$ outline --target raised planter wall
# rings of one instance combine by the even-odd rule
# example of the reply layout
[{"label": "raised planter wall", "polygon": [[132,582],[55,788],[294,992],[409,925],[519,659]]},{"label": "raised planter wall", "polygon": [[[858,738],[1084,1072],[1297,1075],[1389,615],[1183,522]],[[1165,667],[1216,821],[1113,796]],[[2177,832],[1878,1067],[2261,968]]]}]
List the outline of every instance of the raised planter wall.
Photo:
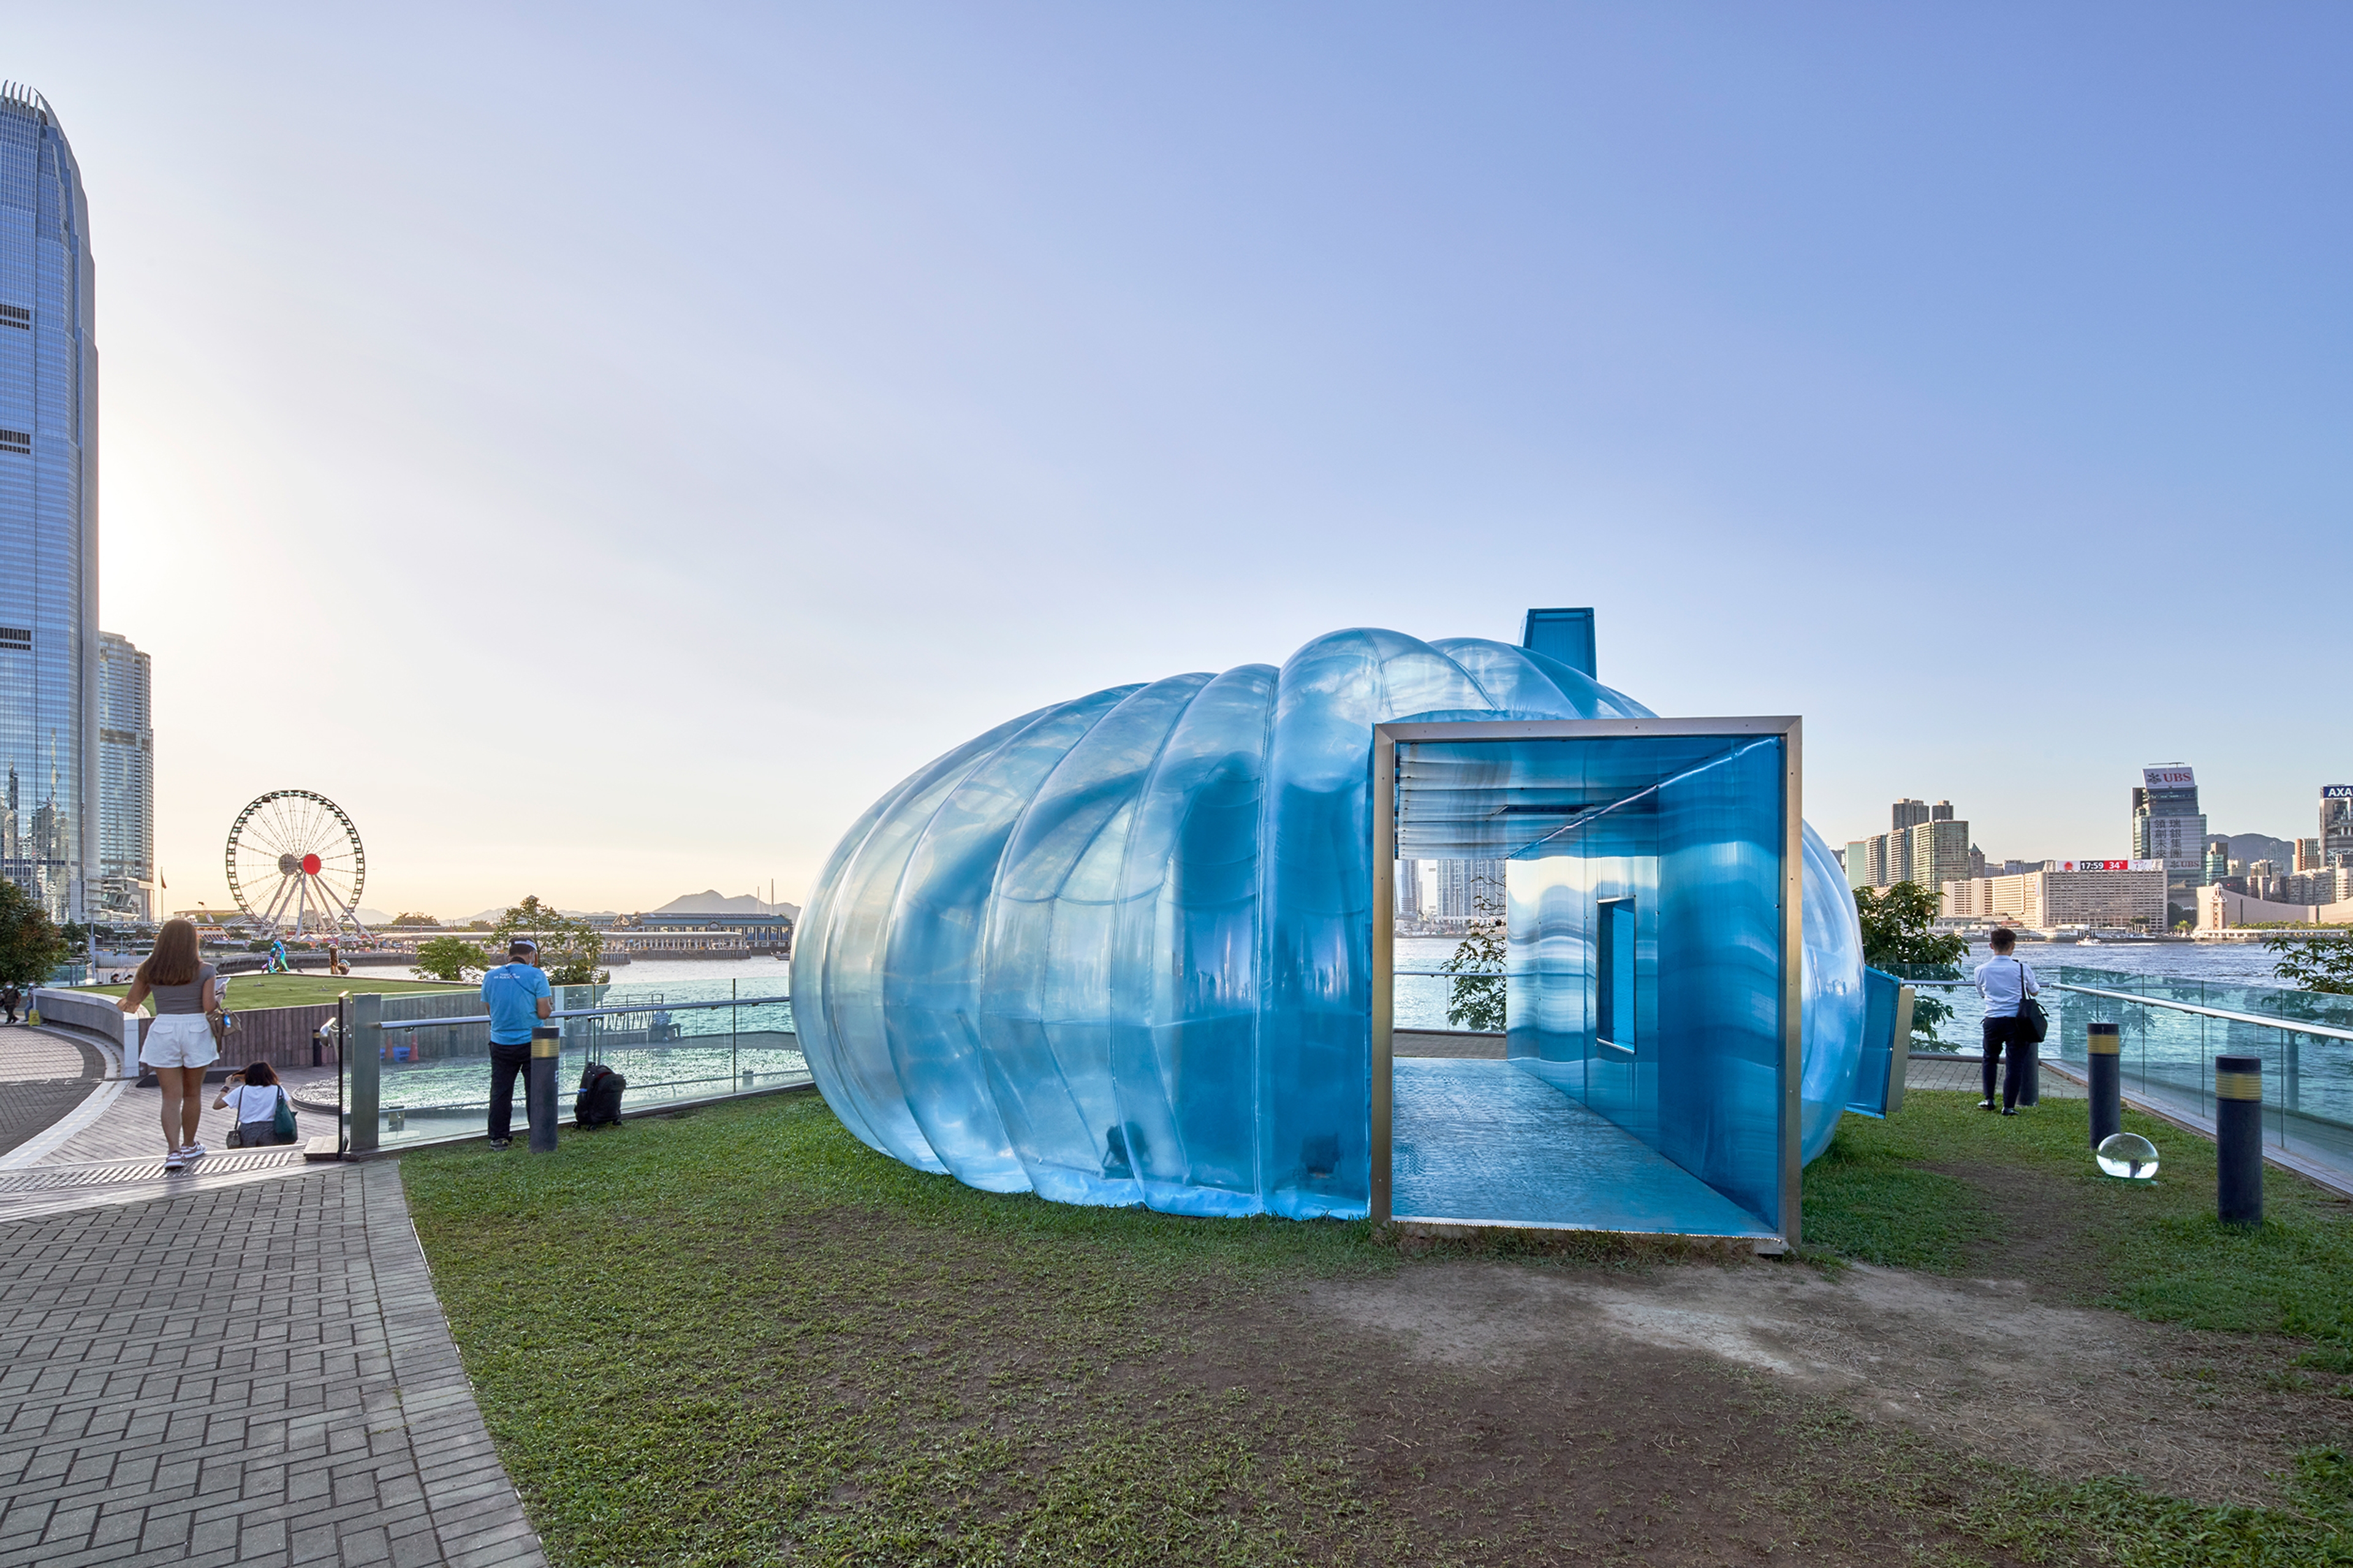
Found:
[{"label": "raised planter wall", "polygon": [[119,1011],[114,996],[37,987],[31,994],[32,1005],[46,1025],[100,1038],[119,1051],[122,1051],[127,1016]]}]

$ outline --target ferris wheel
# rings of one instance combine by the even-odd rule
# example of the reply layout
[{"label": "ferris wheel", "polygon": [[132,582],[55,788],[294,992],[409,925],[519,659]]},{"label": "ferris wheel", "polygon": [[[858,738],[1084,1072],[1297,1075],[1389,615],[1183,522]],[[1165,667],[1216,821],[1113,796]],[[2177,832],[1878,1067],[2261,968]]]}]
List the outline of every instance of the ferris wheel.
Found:
[{"label": "ferris wheel", "polygon": [[356,912],[364,880],[364,852],[355,827],[343,811],[324,795],[305,790],[278,790],[260,796],[240,811],[229,831],[225,859],[231,895],[247,918],[270,933],[349,929],[363,935],[366,931]]}]

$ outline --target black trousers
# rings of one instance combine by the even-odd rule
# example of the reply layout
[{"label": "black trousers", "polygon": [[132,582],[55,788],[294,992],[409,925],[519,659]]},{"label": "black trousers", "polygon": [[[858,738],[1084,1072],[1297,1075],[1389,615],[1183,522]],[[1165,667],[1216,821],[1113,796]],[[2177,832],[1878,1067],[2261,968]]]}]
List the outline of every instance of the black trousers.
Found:
[{"label": "black trousers", "polygon": [[[510,1045],[492,1042],[490,1047],[491,1072],[491,1087],[489,1114],[489,1137],[495,1142],[510,1140],[514,1085],[518,1074],[526,1074],[531,1055],[529,1042]],[[528,1111],[530,1081],[525,1076],[527,1115]]]},{"label": "black trousers", "polygon": [[1989,1016],[1982,1019],[1982,1073],[1983,1099],[1990,1102],[1995,1097],[1997,1062],[2007,1054],[2008,1067],[2002,1078],[2002,1102],[2004,1109],[2015,1109],[2036,1047],[2026,1038],[2016,1016],[1998,1017]]}]

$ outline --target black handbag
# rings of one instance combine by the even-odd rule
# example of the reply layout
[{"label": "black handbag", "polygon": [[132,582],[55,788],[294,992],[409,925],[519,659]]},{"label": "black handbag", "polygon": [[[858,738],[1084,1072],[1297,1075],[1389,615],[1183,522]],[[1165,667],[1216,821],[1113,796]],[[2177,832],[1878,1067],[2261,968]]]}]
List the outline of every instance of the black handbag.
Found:
[{"label": "black handbag", "polygon": [[2023,962],[2014,959],[2021,970],[2021,998],[2016,1016],[2021,1037],[2028,1044],[2040,1045],[2047,1036],[2049,1025],[2047,1014],[2039,1000],[2027,993]]}]

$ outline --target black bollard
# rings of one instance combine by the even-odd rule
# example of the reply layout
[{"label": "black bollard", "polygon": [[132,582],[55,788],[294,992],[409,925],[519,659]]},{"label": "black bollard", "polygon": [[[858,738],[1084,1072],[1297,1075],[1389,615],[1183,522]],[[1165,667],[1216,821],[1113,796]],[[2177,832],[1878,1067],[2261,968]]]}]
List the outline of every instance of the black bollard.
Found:
[{"label": "black bollard", "polygon": [[530,1152],[554,1152],[557,1146],[557,1092],[556,1073],[561,1038],[560,1028],[543,1024],[533,1027],[526,1085]]},{"label": "black bollard", "polygon": [[2087,1085],[2090,1105],[2090,1142],[2094,1150],[2104,1140],[2121,1131],[2120,1056],[2120,1027],[2116,1023],[2091,1022],[2087,1028]]},{"label": "black bollard", "polygon": [[2226,1224],[2260,1225],[2263,1215],[2261,1135],[2262,1086],[2260,1057],[2229,1055],[2215,1058],[2215,1115],[2218,1152],[2218,1217]]}]

